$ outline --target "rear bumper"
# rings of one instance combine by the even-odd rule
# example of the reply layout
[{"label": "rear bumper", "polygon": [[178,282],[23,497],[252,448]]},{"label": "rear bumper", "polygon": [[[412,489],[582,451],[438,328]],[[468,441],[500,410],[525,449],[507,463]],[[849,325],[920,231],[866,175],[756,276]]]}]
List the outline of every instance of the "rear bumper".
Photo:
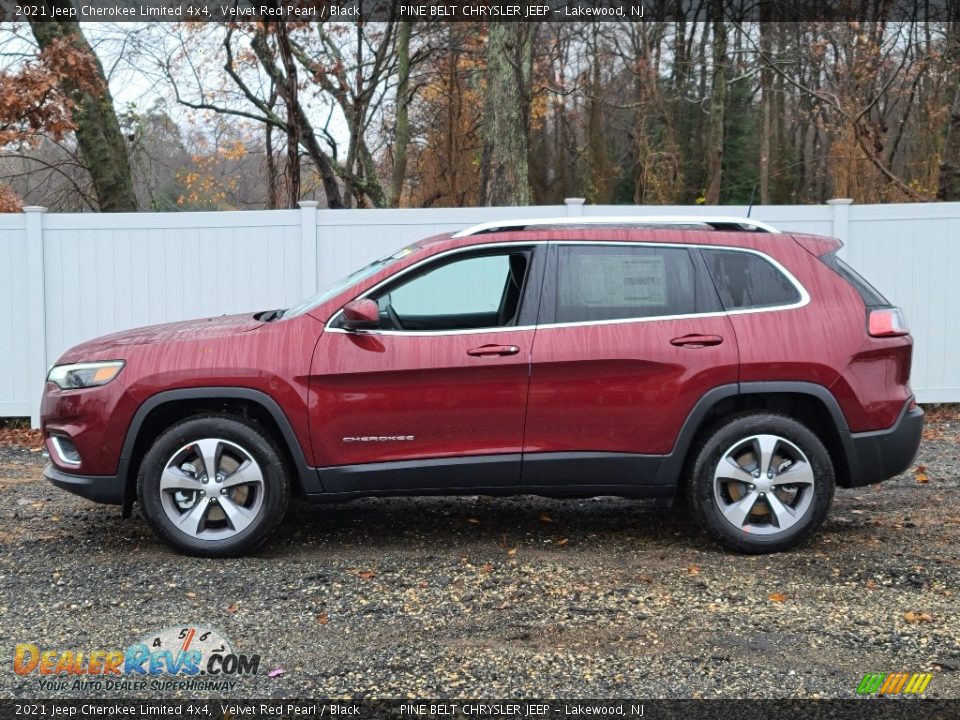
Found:
[{"label": "rear bumper", "polygon": [[64,472],[51,464],[45,468],[44,475],[48,480],[58,487],[98,503],[117,505],[122,505],[124,501],[124,483],[122,477],[114,475],[106,476],[77,475]]},{"label": "rear bumper", "polygon": [[880,482],[895,477],[910,467],[917,455],[922,437],[924,414],[923,410],[918,406],[908,411],[909,402],[904,407],[893,426],[885,430],[850,434],[848,448],[849,472],[849,487],[857,487]]}]

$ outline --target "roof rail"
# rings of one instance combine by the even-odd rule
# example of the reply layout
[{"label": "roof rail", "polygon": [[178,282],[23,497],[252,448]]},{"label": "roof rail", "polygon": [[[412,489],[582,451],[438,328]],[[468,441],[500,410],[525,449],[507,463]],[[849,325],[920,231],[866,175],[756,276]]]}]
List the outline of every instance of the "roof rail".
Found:
[{"label": "roof rail", "polygon": [[652,216],[610,216],[543,218],[522,219],[495,221],[474,225],[454,233],[452,237],[463,237],[499,231],[520,230],[536,226],[560,227],[566,226],[609,225],[705,225],[715,230],[738,231],[747,231],[780,234],[779,230],[769,224],[750,218],[727,216],[650,215]]}]

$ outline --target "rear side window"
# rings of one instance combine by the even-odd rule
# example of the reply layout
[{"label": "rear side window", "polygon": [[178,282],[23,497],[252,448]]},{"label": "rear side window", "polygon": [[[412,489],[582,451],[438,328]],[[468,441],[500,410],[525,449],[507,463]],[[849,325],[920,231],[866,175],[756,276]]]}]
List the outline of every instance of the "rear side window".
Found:
[{"label": "rear side window", "polygon": [[852,286],[858,292],[866,307],[886,306],[890,305],[889,301],[874,287],[834,253],[830,253],[819,258],[823,262]]},{"label": "rear side window", "polygon": [[725,310],[760,308],[793,304],[800,300],[800,294],[796,287],[787,279],[783,273],[767,260],[756,254],[731,250],[702,249],[702,255],[719,294]]},{"label": "rear side window", "polygon": [[696,307],[696,278],[693,263],[687,250],[682,248],[665,248],[585,245],[561,247],[559,255],[559,283],[557,291],[557,322],[578,322],[679,315],[693,313]]}]

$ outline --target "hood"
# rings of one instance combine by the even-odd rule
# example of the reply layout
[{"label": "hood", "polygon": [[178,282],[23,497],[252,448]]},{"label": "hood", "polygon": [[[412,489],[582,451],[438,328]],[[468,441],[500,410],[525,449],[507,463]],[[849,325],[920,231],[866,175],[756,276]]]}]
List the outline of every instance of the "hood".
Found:
[{"label": "hood", "polygon": [[163,343],[173,343],[226,337],[255,329],[264,324],[251,313],[230,315],[137,328],[96,338],[80,344],[67,351],[58,362],[77,362],[87,360],[114,358],[122,359],[126,348]]}]

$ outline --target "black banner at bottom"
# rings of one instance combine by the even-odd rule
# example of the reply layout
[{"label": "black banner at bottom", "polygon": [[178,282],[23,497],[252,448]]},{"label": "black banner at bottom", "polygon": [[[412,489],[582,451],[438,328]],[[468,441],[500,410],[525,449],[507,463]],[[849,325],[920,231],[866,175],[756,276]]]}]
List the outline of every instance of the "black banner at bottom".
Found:
[{"label": "black banner at bottom", "polygon": [[38,720],[79,719],[140,720],[144,718],[193,718],[211,720],[307,720],[340,718],[434,720],[569,720],[589,718],[617,718],[665,720],[956,720],[960,715],[960,699],[939,700],[912,698],[887,699],[874,697],[851,700],[492,700],[285,700],[275,699],[234,701],[228,700],[0,700],[0,718],[20,718]]}]

